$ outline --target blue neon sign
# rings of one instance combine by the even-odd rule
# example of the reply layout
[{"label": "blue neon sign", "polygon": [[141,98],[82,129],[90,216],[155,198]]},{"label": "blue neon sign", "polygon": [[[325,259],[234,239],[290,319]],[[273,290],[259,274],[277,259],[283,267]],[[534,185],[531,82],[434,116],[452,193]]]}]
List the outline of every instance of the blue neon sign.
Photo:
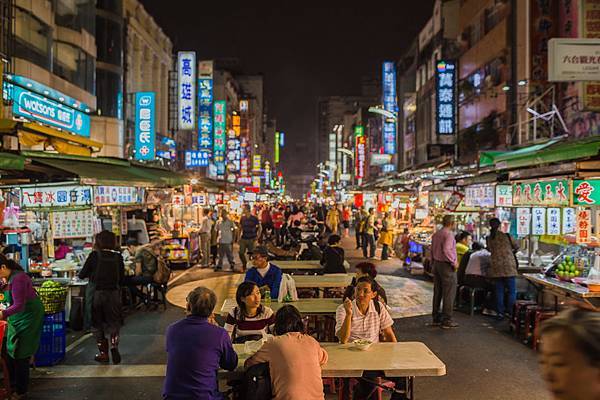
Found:
[{"label": "blue neon sign", "polygon": [[[383,63],[383,105],[385,110],[390,112],[396,114],[398,110],[397,102],[396,83],[396,66],[394,62],[387,61]],[[384,118],[383,125],[383,149],[385,154],[396,154],[396,121]]]},{"label": "blue neon sign", "polygon": [[207,167],[209,164],[209,158],[207,153],[202,151],[194,150],[185,151],[185,168],[202,167]]},{"label": "blue neon sign", "polygon": [[135,94],[135,160],[155,160],[155,140],[156,136],[155,127],[155,92],[139,92]]},{"label": "blue neon sign", "polygon": [[86,137],[90,137],[90,117],[85,113],[18,86],[8,84],[7,88],[13,103],[12,110],[13,114],[28,119],[33,120]]},{"label": "blue neon sign", "polygon": [[440,135],[452,135],[456,133],[456,98],[457,94],[456,85],[456,64],[452,61],[439,61],[436,66],[436,117],[437,133]]},{"label": "blue neon sign", "polygon": [[198,85],[198,146],[199,150],[205,153],[208,158],[212,152],[213,144],[213,82],[212,78],[198,78]]}]

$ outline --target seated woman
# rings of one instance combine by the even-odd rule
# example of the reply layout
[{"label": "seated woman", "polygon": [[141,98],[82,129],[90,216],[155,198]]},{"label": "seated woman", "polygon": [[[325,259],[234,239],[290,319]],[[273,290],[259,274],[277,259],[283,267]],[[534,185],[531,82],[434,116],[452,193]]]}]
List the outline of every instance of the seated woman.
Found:
[{"label": "seated woman", "polygon": [[296,399],[311,400],[324,400],[324,395],[321,374],[321,366],[327,362],[328,356],[326,352],[314,338],[304,333],[304,325],[299,311],[293,305],[285,305],[276,313],[274,330],[276,337],[266,342],[258,352],[246,361],[245,366],[247,368],[260,363],[269,363],[269,368],[274,400]]},{"label": "seated woman", "polygon": [[351,284],[347,287],[344,295],[344,299],[348,298],[353,301],[354,297],[354,293],[357,281],[362,277],[370,277],[373,282],[373,291],[377,293],[379,301],[387,305],[387,298],[386,293],[383,287],[378,284],[375,280],[377,273],[376,267],[373,263],[367,262],[362,262],[356,265],[356,276],[352,280]]},{"label": "seated woman", "polygon": [[344,266],[344,249],[340,247],[341,237],[336,234],[332,234],[328,240],[328,245],[324,251],[320,263],[324,268],[324,274],[342,273],[346,273],[346,270]]},{"label": "seated woman", "polygon": [[271,332],[271,326],[275,323],[275,318],[272,309],[261,304],[261,294],[258,286],[255,282],[247,281],[239,285],[236,292],[236,297],[237,307],[230,311],[226,319],[225,328],[234,343],[243,343],[249,340],[257,340],[263,337],[263,333]]}]

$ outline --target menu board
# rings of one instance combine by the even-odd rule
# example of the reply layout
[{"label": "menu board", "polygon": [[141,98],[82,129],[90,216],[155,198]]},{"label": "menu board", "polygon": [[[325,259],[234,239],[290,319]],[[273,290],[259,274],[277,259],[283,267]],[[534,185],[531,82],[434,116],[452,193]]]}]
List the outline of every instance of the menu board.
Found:
[{"label": "menu board", "polygon": [[532,235],[546,235],[546,208],[538,207],[534,207],[536,208],[532,208]]},{"label": "menu board", "polygon": [[464,205],[467,207],[493,208],[495,204],[495,192],[494,185],[473,185],[466,187],[465,192]]},{"label": "menu board", "polygon": [[563,234],[569,234],[574,233],[575,229],[575,222],[576,217],[574,208],[564,208],[563,211],[563,219],[562,223],[563,227]]},{"label": "menu board", "polygon": [[94,234],[94,214],[92,210],[68,211],[52,212],[52,227],[54,239],[79,238],[84,237],[92,237]]},{"label": "menu board", "polygon": [[517,236],[525,236],[530,234],[531,222],[531,210],[528,208],[517,208]]},{"label": "menu board", "polygon": [[592,228],[591,211],[588,209],[577,210],[576,229],[576,242],[584,244],[591,242],[591,226]]},{"label": "menu board", "polygon": [[547,208],[547,235],[560,235],[561,231],[561,208]]},{"label": "menu board", "polygon": [[569,206],[569,184],[567,180],[556,180],[554,181],[542,181],[515,183],[513,186],[513,206],[537,206],[544,205]]}]

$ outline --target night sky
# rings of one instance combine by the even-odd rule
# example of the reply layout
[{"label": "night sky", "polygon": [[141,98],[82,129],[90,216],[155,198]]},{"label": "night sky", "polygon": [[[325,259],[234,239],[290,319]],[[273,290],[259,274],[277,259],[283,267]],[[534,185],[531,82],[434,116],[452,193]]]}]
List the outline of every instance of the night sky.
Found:
[{"label": "night sky", "polygon": [[303,2],[286,2],[248,1],[237,7],[235,2],[196,0],[140,0],[173,42],[175,50],[195,50],[199,59],[239,58],[244,73],[263,73],[265,80],[265,95],[270,118],[276,118],[278,129],[286,132],[286,145],[282,154],[282,163],[285,174],[314,173],[316,169],[293,151],[296,143],[316,137],[316,101],[319,96],[360,94],[360,76],[378,76],[383,59],[398,59],[432,14],[434,0],[361,2],[362,7],[355,6],[310,8],[298,6]]}]

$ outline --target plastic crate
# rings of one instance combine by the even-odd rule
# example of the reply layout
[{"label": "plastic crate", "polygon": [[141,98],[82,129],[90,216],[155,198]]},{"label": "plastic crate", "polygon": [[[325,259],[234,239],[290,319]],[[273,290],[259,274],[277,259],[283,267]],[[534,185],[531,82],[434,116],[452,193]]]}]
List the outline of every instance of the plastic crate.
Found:
[{"label": "plastic crate", "polygon": [[45,315],[44,319],[40,344],[39,348],[35,356],[35,366],[51,366],[58,363],[64,359],[66,351],[66,331],[65,312],[63,311],[58,313]]}]

